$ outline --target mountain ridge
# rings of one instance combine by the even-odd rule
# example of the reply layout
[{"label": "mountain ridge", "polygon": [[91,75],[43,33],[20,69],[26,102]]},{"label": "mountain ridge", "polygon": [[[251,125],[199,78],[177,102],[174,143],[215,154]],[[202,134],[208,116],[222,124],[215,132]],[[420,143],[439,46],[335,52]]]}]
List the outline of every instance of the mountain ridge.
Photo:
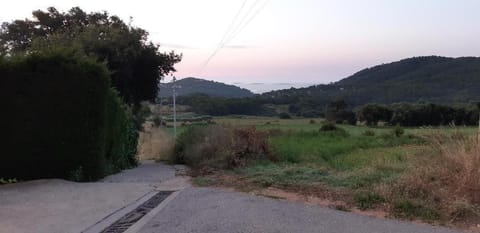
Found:
[{"label": "mountain ridge", "polygon": [[344,99],[351,105],[356,106],[368,103],[378,103],[387,104],[399,102],[412,102],[425,101],[445,103],[480,101],[480,57],[465,57],[453,58],[437,56],[425,56],[409,58],[394,62],[375,66],[361,70],[348,77],[333,83],[316,85],[304,88],[290,89],[268,92],[261,95],[263,99],[271,99],[275,102],[294,102],[309,99],[315,102],[324,104],[333,100]]},{"label": "mountain ridge", "polygon": [[[203,94],[208,95],[213,97],[236,98],[252,97],[256,94],[247,89],[236,86],[214,81],[203,79],[191,77],[186,78],[177,80],[175,84],[181,88],[177,88],[177,96],[186,96],[194,94]],[[173,83],[167,83],[161,84],[159,93],[159,97],[169,97],[173,95],[172,91]]]}]

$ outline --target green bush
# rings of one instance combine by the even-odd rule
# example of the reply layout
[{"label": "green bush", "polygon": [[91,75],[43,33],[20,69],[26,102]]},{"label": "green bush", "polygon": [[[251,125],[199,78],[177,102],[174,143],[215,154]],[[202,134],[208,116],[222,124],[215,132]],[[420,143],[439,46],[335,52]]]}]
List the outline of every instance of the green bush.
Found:
[{"label": "green bush", "polygon": [[68,178],[84,181],[95,180],[113,172],[135,165],[137,133],[127,110],[115,91],[110,88],[109,73],[107,69],[93,60],[64,52],[50,52],[42,54],[36,54],[0,60],[0,104],[2,111],[0,118],[0,127],[6,136],[1,145],[2,151],[0,158],[0,177],[24,179],[49,178]]},{"label": "green bush", "polygon": [[291,119],[291,118],[290,114],[289,114],[285,112],[282,112],[278,115],[280,119]]},{"label": "green bush", "polygon": [[375,136],[375,131],[371,130],[364,130],[366,131],[362,132],[362,135],[367,136],[371,136],[369,137]]},{"label": "green bush", "polygon": [[397,137],[399,137],[403,135],[404,134],[404,130],[398,123],[393,130],[393,134]]},{"label": "green bush", "polygon": [[335,131],[340,129],[335,125],[335,123],[328,121],[325,122],[321,124],[323,125],[321,126],[320,131]]}]

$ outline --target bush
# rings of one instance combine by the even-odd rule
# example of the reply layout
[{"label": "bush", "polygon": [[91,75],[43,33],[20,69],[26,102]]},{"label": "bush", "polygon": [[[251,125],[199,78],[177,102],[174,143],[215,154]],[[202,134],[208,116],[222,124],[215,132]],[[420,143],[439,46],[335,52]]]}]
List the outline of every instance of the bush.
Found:
[{"label": "bush", "polygon": [[156,127],[158,127],[162,125],[162,120],[159,116],[155,116],[153,119],[153,122]]},{"label": "bush", "polygon": [[340,129],[335,125],[335,123],[328,121],[323,123],[320,129],[320,131],[335,131]]},{"label": "bush", "polygon": [[404,130],[398,123],[393,130],[393,134],[397,137],[399,137],[403,135],[404,134]]},{"label": "bush", "polygon": [[233,128],[216,125],[202,127],[191,127],[186,130],[177,138],[177,142],[174,151],[174,162],[179,163],[184,163],[196,169],[204,168],[209,169],[229,169],[237,167],[245,166],[250,160],[263,159],[275,160],[275,157],[271,153],[267,139],[266,133],[259,131],[254,128]]},{"label": "bush", "polygon": [[365,136],[370,136],[371,137],[375,136],[375,131],[368,129],[370,130],[366,130],[361,134]]},{"label": "bush", "polygon": [[110,88],[109,74],[106,68],[92,60],[63,52],[52,52],[44,54],[31,54],[27,56],[0,60],[0,105],[2,109],[0,127],[7,136],[2,143],[2,153],[0,157],[0,177],[21,179],[54,178],[69,178],[85,181],[98,179],[110,173],[135,165],[135,158],[137,133],[131,119],[131,115],[121,101],[115,91]]},{"label": "bush", "polygon": [[317,122],[313,119],[310,119],[309,122],[309,124],[315,124]]},{"label": "bush", "polygon": [[291,119],[291,118],[290,114],[286,113],[287,112],[283,112],[279,114],[279,118],[282,119]]}]

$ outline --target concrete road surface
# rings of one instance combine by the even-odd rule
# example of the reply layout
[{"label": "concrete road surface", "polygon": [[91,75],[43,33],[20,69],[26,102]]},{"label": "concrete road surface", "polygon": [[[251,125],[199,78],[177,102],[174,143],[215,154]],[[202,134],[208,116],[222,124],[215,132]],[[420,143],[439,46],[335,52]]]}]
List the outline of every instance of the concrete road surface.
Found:
[{"label": "concrete road surface", "polygon": [[458,231],[418,224],[370,217],[319,207],[250,195],[207,188],[188,188],[181,191],[178,196],[162,209],[157,215],[141,228],[140,233],[258,233],[392,233],[453,233]]},{"label": "concrete road surface", "polygon": [[145,233],[245,233],[250,232],[273,233],[307,233],[311,232],[338,233],[439,233],[456,232],[449,229],[398,221],[374,218],[308,205],[209,188],[196,188],[190,187],[188,180],[175,175],[185,167],[171,166],[158,163],[146,162],[137,167],[106,178],[100,182],[90,183],[78,183],[61,180],[40,180],[0,186],[0,233],[95,233],[101,231],[146,201],[160,190],[180,190],[171,195],[127,230],[128,233],[138,232]]},{"label": "concrete road surface", "polygon": [[158,187],[175,190],[176,186],[167,181],[175,180],[175,171],[174,167],[152,162],[145,162],[136,168],[124,171],[106,178],[102,182],[88,183],[77,183],[58,179],[38,180],[0,186],[0,233],[77,233],[86,231],[100,221],[115,213],[121,213],[129,207],[154,194]]}]

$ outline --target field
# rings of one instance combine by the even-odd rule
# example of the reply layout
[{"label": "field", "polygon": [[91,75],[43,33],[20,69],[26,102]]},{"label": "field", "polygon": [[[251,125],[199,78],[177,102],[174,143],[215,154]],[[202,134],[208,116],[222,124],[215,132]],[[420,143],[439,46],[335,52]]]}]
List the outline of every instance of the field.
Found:
[{"label": "field", "polygon": [[[471,212],[478,221],[478,206],[468,202],[459,213],[456,206],[441,205],[435,202],[433,195],[425,192],[407,196],[423,183],[419,182],[409,188],[411,176],[422,164],[434,164],[441,159],[438,154],[443,152],[435,149],[429,138],[433,135],[444,135],[445,138],[456,137],[466,138],[476,136],[477,127],[433,127],[415,128],[375,127],[344,125],[336,125],[337,130],[321,131],[323,119],[284,119],[261,117],[233,117],[213,118],[210,124],[235,128],[248,128],[255,127],[259,132],[264,132],[275,159],[257,159],[249,162],[245,165],[229,169],[200,169],[195,172],[194,183],[201,186],[214,186],[227,187],[271,197],[314,202],[337,209],[405,219],[413,219],[442,224],[449,224],[462,218],[460,225],[471,224]],[[189,127],[178,122],[178,132],[182,132]],[[167,131],[172,134],[171,124]],[[204,121],[201,127],[208,127]],[[197,148],[206,148],[204,144]],[[457,218],[461,215],[469,217]]]}]

